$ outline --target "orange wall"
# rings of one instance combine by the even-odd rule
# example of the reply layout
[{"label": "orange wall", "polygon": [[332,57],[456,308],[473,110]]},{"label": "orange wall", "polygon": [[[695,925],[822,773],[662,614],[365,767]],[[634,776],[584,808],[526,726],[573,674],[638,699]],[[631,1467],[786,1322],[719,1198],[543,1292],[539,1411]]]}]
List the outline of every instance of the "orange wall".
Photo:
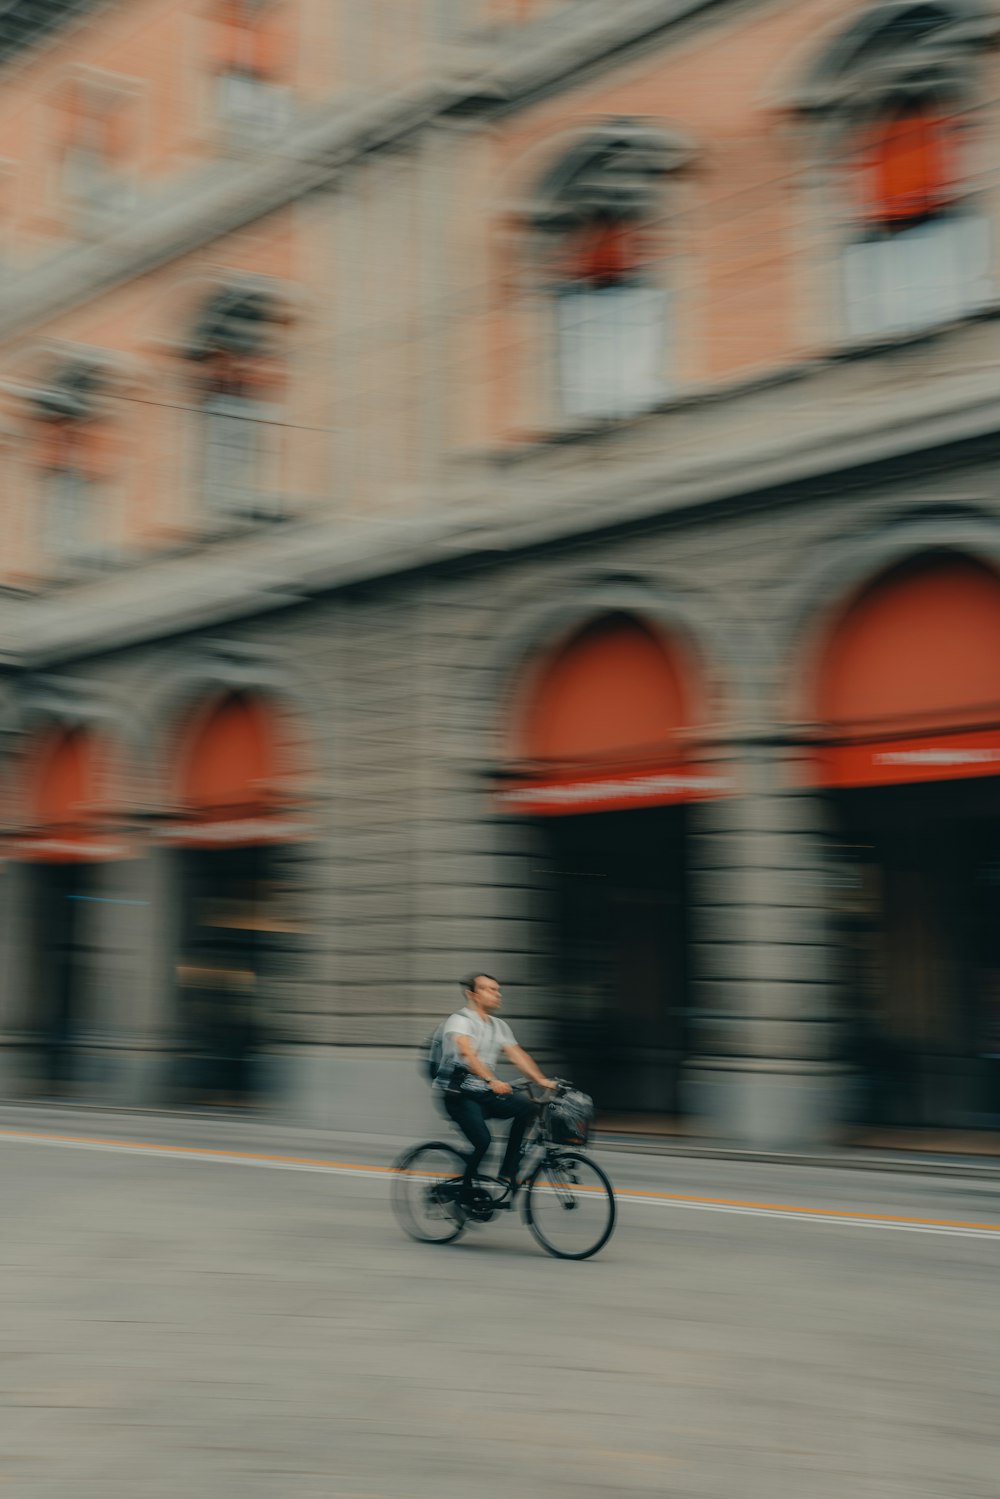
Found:
[{"label": "orange wall", "polygon": [[[693,143],[694,159],[665,200],[665,271],[676,292],[675,388],[737,378],[822,350],[829,326],[811,313],[830,293],[810,249],[818,234],[804,133],[786,110],[787,91],[802,77],[828,36],[848,24],[862,0],[788,0],[765,7],[725,7],[679,40],[663,37],[637,57],[509,115],[487,130],[450,133],[445,193],[425,198],[418,158],[378,164],[353,176],[344,195],[297,204],[59,317],[0,352],[0,379],[21,379],[42,339],[77,342],[115,351],[130,361],[132,384],[120,402],[123,461],[123,540],[145,547],[184,533],[193,519],[184,470],[184,374],[164,343],[181,335],[198,279],[217,272],[254,272],[286,286],[297,313],[288,331],[291,374],[281,421],[280,488],[309,502],[329,494],[339,505],[390,508],[427,476],[419,466],[432,446],[463,451],[549,429],[555,418],[546,296],[532,280],[527,238],[510,214],[573,133],[595,119],[627,115],[677,129]],[[52,100],[76,66],[99,68],[137,83],[135,164],[144,186],[188,170],[219,146],[195,108],[203,69],[204,0],[128,0],[16,63],[2,75],[0,128],[17,176],[13,259],[29,259],[67,235],[47,164]],[[385,78],[400,51],[390,40],[417,0],[380,0],[371,13],[328,0],[287,0],[299,14],[294,78],[308,92],[331,92],[359,41],[358,17],[384,17],[369,54]],[[33,529],[32,467],[20,454],[10,464],[16,509],[3,562],[8,578],[30,579],[43,569]],[[339,470],[339,450],[351,445],[363,455]],[[353,204],[358,204],[359,233],[344,233]],[[429,203],[444,225],[429,233]],[[371,203],[384,192],[389,211]],[[439,392],[427,372],[443,375]],[[339,318],[354,319],[345,337]]]}]

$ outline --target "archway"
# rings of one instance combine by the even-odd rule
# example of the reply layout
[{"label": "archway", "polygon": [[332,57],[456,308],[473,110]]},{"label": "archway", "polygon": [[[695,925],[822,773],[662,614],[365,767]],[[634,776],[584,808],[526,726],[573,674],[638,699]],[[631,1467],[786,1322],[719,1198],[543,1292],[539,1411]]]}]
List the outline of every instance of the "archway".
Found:
[{"label": "archway", "polygon": [[937,554],[910,559],[865,587],[839,615],[828,634],[815,677],[815,712],[820,725],[812,763],[812,778],[832,792],[840,831],[841,915],[853,1048],[867,1086],[860,1113],[868,1123],[932,1127],[1000,1125],[1000,580],[989,568],[961,555]]},{"label": "archway", "polygon": [[24,1015],[34,1057],[37,1084],[49,1093],[71,1089],[79,1080],[83,1044],[95,1000],[91,983],[94,952],[94,903],[99,899],[97,873],[100,864],[125,857],[128,851],[120,837],[109,831],[102,790],[107,778],[104,749],[98,737],[84,728],[57,726],[39,732],[27,749],[22,774],[19,827],[11,845],[11,856],[22,865],[26,949],[29,955]]},{"label": "archway", "polygon": [[177,1007],[180,1050],[179,1091],[189,1101],[243,1104],[261,1092],[258,1058],[272,1027],[269,987],[290,935],[279,911],[285,851],[305,833],[297,814],[294,782],[284,761],[277,705],[259,696],[235,692],[209,703],[190,716],[180,737],[176,789],[178,812],[164,834],[174,848],[177,898]]},{"label": "archway", "polygon": [[721,781],[698,764],[697,733],[703,695],[697,663],[685,643],[626,613],[611,613],[591,620],[523,669],[515,687],[509,760],[500,796],[502,805],[534,820],[546,849],[553,914],[552,985],[558,1008],[554,1040],[582,1084],[592,1091],[605,1116],[679,1116],[681,1072],[689,1051],[690,1005],[686,804],[721,792]]}]

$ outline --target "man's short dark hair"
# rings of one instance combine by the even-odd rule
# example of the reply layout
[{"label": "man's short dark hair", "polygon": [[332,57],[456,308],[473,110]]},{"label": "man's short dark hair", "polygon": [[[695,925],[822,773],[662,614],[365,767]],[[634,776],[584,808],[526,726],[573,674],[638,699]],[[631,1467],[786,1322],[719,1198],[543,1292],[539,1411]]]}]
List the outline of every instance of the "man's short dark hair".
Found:
[{"label": "man's short dark hair", "polygon": [[482,977],[490,980],[495,983],[499,982],[491,975],[481,971],[477,971],[468,974],[460,980],[460,983],[463,994],[475,993],[478,982]]}]

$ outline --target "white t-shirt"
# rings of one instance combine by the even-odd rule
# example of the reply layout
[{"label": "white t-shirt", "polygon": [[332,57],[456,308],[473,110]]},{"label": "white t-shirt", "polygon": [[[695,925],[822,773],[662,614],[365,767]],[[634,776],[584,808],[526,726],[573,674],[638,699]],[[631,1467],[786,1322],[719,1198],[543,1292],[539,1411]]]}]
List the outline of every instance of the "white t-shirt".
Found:
[{"label": "white t-shirt", "polygon": [[[482,1017],[469,1006],[451,1015],[445,1023],[441,1066],[435,1080],[438,1086],[447,1087],[455,1066],[464,1065],[454,1038],[458,1035],[468,1036],[479,1059],[493,1072],[504,1049],[517,1044],[512,1031],[506,1022],[495,1017]],[[470,1076],[465,1084],[469,1088],[487,1089],[489,1085],[483,1080]]]}]

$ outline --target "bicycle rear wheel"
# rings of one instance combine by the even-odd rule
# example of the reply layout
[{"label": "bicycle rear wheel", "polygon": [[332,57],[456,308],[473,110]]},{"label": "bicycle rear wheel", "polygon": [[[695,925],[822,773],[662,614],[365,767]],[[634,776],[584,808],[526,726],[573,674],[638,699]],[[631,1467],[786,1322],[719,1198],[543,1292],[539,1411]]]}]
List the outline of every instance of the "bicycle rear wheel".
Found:
[{"label": "bicycle rear wheel", "polygon": [[535,1238],[548,1253],[560,1258],[582,1260],[594,1255],[607,1243],[615,1227],[616,1207],[612,1185],[603,1170],[587,1156],[578,1151],[552,1151],[539,1165],[529,1180],[525,1203],[525,1219]]},{"label": "bicycle rear wheel", "polygon": [[394,1212],[401,1227],[410,1237],[422,1242],[443,1244],[454,1241],[464,1230],[468,1218],[457,1200],[466,1160],[456,1149],[442,1142],[430,1142],[413,1148],[397,1161],[392,1183],[392,1200]]}]

